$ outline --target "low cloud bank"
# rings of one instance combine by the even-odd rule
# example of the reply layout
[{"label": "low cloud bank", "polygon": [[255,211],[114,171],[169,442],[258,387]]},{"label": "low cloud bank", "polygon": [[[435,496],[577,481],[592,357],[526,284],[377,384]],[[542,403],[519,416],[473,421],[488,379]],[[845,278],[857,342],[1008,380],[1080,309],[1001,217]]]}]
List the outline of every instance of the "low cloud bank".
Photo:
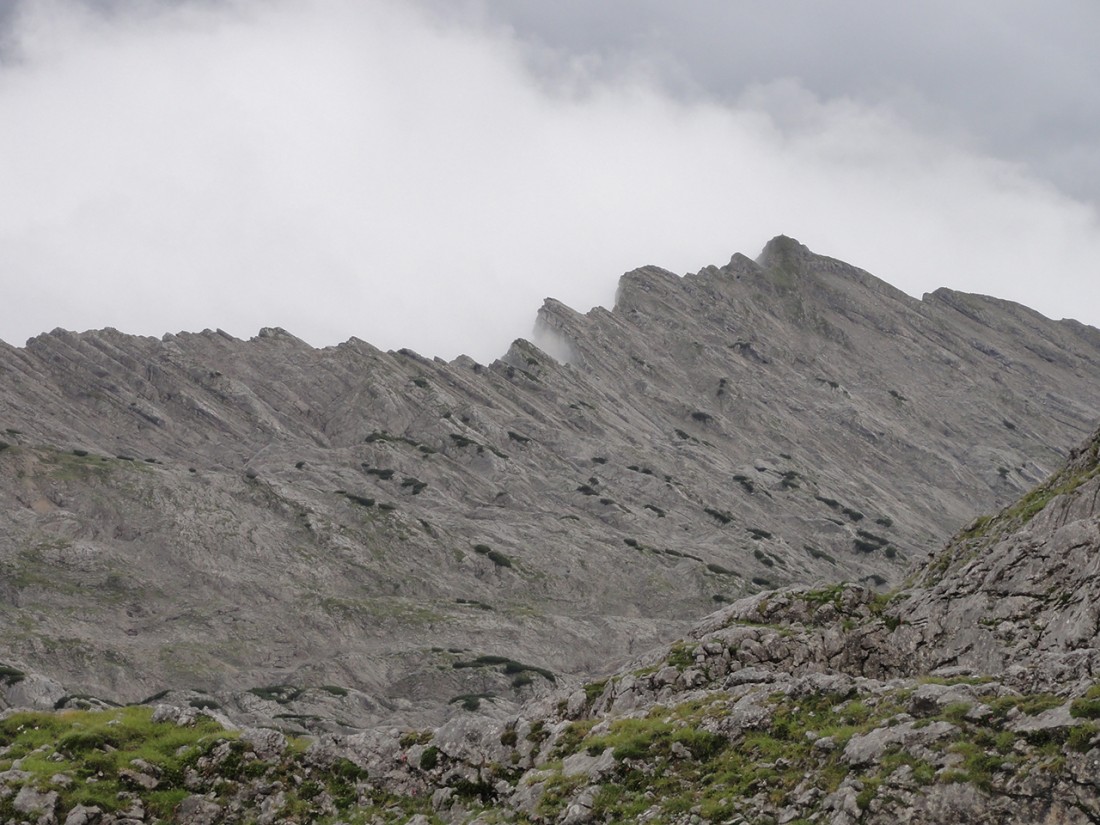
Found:
[{"label": "low cloud bank", "polygon": [[650,262],[682,273],[725,260],[736,250],[752,255],[775,233],[793,235],[816,251],[849,260],[916,296],[942,285],[1018,300],[1052,316],[1100,323],[1094,273],[1100,254],[1100,225],[1094,210],[1015,167],[914,129],[888,108],[815,97],[796,79],[750,88],[734,103],[677,100],[651,81],[643,65],[595,66],[576,59],[535,74],[531,48],[507,29],[471,18],[444,18],[415,5],[377,0],[293,0],[119,4],[108,15],[71,0],[23,3],[6,33],[0,91],[0,337],[13,344],[55,326],[80,329],[109,326],[144,335],[217,326],[242,337],[276,324],[320,346],[357,336],[383,348],[411,347],[426,354],[491,360],[530,330],[543,297],[551,295],[579,309],[611,302],[619,273]]}]

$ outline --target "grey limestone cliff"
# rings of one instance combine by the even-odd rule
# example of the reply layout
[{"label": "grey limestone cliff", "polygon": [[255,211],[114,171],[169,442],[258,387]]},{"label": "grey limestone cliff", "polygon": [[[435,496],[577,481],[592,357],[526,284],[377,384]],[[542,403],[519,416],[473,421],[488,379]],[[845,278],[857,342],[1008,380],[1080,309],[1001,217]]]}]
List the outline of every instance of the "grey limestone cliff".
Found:
[{"label": "grey limestone cliff", "polygon": [[1073,321],[1053,321],[1008,301],[941,290],[916,301],[861,270],[780,237],[755,262],[743,256],[683,277],[649,266],[623,275],[615,307],[581,314],[549,299],[539,311],[535,334],[490,365],[378,350],[358,340],[319,350],[276,328],[245,342],[216,331],[144,339],[111,330],[41,334],[21,349],[0,344],[0,664],[37,674],[36,702],[49,704],[77,694],[130,702],[170,689],[188,701],[220,703],[241,718],[309,728],[356,728],[382,720],[438,721],[478,695],[483,709],[505,716],[519,703],[669,640],[715,606],[782,585],[846,579],[887,586],[979,513],[1007,504],[1051,472],[1094,424],[1100,409],[1100,332]]}]

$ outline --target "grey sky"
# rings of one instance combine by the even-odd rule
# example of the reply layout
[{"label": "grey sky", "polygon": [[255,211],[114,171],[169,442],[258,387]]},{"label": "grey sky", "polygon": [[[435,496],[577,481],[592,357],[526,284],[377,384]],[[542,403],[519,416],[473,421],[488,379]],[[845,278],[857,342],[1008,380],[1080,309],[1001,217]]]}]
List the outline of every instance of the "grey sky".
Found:
[{"label": "grey sky", "polygon": [[495,357],[513,337],[527,334],[541,298],[551,294],[582,310],[610,301],[620,272],[651,262],[681,273],[757,250],[773,234],[790,233],[818,251],[861,265],[915,296],[942,285],[1012,298],[1052,315],[1100,324],[1100,133],[1100,56],[1089,40],[1100,28],[1100,6],[1091,0],[897,4],[874,2],[605,2],[326,0],[0,0],[0,338],[15,343],[46,329],[111,326],[145,334],[219,326],[244,337],[278,324],[321,346],[355,335],[385,348],[409,346],[429,354]]},{"label": "grey sky", "polygon": [[1048,5],[1025,1],[965,2],[936,0],[907,4],[862,0],[742,2],[711,0],[674,4],[649,0],[565,0],[551,4],[534,0],[489,0],[485,8],[492,17],[513,26],[520,36],[564,54],[598,54],[610,64],[646,60],[670,90],[679,95],[702,94],[736,105],[749,86],[791,78],[822,99],[848,98],[891,107],[921,128],[944,131],[978,148],[1034,167],[1071,193],[1092,199],[1100,199],[1100,99],[1093,80],[1100,75],[1100,57],[1094,41],[1100,29],[1100,5],[1090,0],[1062,0]]}]

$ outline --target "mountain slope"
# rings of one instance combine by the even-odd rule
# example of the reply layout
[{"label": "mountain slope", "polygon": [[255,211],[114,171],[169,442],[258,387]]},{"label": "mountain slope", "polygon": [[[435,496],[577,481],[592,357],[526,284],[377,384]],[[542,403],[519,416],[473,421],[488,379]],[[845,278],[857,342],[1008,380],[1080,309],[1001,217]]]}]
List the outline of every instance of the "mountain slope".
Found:
[{"label": "mountain slope", "polygon": [[40,335],[22,349],[0,346],[0,503],[9,515],[0,525],[0,617],[6,627],[0,661],[57,681],[40,687],[40,701],[53,703],[68,691],[132,702],[164,689],[195,690],[246,718],[355,727],[386,718],[437,719],[450,698],[495,693],[499,708],[552,688],[558,676],[583,676],[687,630],[687,621],[720,603],[781,584],[844,579],[886,584],[975,515],[1016,497],[1064,460],[1063,446],[1084,436],[1100,411],[1100,332],[1073,322],[1054,322],[1013,303],[941,290],[917,302],[862,271],[777,237],[755,262],[742,256],[682,278],[651,266],[623,275],[615,308],[579,314],[549,299],[539,312],[534,344],[520,340],[493,365],[430,360],[408,351],[385,354],[358,340],[320,351],[278,329],[244,342],[213,331],[145,339],[110,331]]},{"label": "mountain slope", "polygon": [[[1093,823],[1100,820],[1100,686],[1095,665],[1100,631],[1077,621],[1092,591],[1100,545],[1096,504],[1100,491],[1100,435],[1098,431],[1057,474],[993,518],[978,520],[918,570],[910,587],[887,595],[853,584],[791,588],[749,596],[706,617],[683,640],[639,658],[599,681],[544,697],[498,719],[464,711],[434,730],[376,729],[351,736],[322,736],[305,749],[272,730],[219,730],[209,711],[165,706],[90,714],[15,714],[0,725],[0,814],[110,823],[133,821],[231,822],[254,821],[312,822],[327,817],[350,823],[535,823],[644,822],[698,825],[728,822],[932,825],[936,823]],[[1043,602],[1006,613],[1001,603],[1012,578],[1042,586]],[[85,787],[77,780],[97,770],[99,782]]]}]

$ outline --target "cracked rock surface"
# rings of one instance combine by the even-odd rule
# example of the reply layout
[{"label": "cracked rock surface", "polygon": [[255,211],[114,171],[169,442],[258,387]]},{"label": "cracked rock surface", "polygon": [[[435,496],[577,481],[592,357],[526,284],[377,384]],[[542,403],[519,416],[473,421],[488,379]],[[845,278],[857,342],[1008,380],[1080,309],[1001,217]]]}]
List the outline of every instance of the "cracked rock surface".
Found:
[{"label": "cracked rock surface", "polygon": [[[978,514],[1009,503],[1049,474],[1092,428],[1100,410],[1100,332],[1073,321],[1052,321],[1013,303],[941,289],[916,301],[859,269],[779,237],[755,261],[743,256],[683,277],[649,266],[622,276],[615,307],[581,314],[549,299],[539,311],[535,334],[490,365],[378,350],[359,339],[318,350],[280,329],[266,329],[248,342],[214,331],[149,338],[108,331],[46,333],[17,348],[0,343],[0,664],[9,704],[46,708],[157,700],[295,731],[350,731],[382,723],[437,724],[472,707],[504,719],[528,701],[580,682],[688,631],[698,615],[775,587],[845,579],[886,587]],[[1034,556],[1010,559],[995,542],[953,562],[914,604],[900,656],[932,668],[957,663],[1010,675],[1018,651],[1047,650],[1068,679],[1086,679],[1097,618],[1091,584],[1095,521],[1083,493],[1032,518]],[[835,606],[824,604],[805,621],[821,627],[812,656],[860,664],[869,679],[894,672],[890,657],[864,657],[882,630],[835,630]],[[750,627],[739,644],[746,679],[779,656],[811,656]]]}]

